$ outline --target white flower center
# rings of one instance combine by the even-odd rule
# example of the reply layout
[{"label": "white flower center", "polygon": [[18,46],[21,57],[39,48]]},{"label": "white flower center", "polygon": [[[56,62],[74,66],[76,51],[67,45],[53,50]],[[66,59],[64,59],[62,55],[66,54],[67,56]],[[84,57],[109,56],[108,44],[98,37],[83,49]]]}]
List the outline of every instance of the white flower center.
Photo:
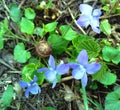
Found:
[{"label": "white flower center", "polygon": [[80,68],[82,73],[86,73],[86,69],[83,67],[85,66],[79,65]]}]

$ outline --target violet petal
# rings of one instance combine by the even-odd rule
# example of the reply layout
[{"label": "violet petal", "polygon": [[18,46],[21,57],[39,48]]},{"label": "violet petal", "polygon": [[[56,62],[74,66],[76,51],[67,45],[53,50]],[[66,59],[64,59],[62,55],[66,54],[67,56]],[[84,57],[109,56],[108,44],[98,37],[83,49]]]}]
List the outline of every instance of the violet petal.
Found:
[{"label": "violet petal", "polygon": [[94,9],[92,15],[93,13],[93,16],[97,17],[101,16],[102,13],[100,9]]},{"label": "violet petal", "polygon": [[37,70],[38,73],[47,71],[49,69],[45,67],[46,68],[41,68]]},{"label": "violet petal", "polygon": [[24,89],[24,88],[28,87],[28,83],[26,82],[20,81],[18,82],[20,86]]},{"label": "violet petal", "polygon": [[29,96],[29,89],[27,89],[25,93],[26,98],[30,97]]},{"label": "violet petal", "polygon": [[67,64],[59,64],[56,68],[57,73],[61,75],[62,75],[68,72],[69,68],[69,65]]},{"label": "violet petal", "polygon": [[53,83],[52,88],[55,88],[56,84],[56,79]]},{"label": "violet petal", "polygon": [[86,87],[88,81],[87,74],[84,74],[81,80],[83,88],[84,87]]},{"label": "violet petal", "polygon": [[88,56],[86,50],[82,50],[79,54],[77,58],[78,63],[84,66],[88,63]]},{"label": "violet petal", "polygon": [[76,79],[81,79],[82,78],[85,73],[86,75],[86,71],[82,69],[80,67],[78,68],[73,69],[72,74],[72,76]]},{"label": "violet petal", "polygon": [[31,85],[35,83],[37,83],[35,82],[39,79],[35,76],[37,75],[34,75],[34,79],[30,82]]},{"label": "violet petal", "polygon": [[37,94],[41,92],[41,91],[40,87],[36,84],[32,85],[32,86],[28,88],[29,92],[33,94]]},{"label": "violet petal", "polygon": [[48,69],[50,70],[48,71],[46,71],[45,74],[45,78],[51,82],[53,82],[56,78],[56,76],[57,72],[53,70]]},{"label": "violet petal", "polygon": [[76,69],[74,68],[79,68],[79,64],[73,63],[69,63],[68,66],[69,64],[69,68]]},{"label": "violet petal", "polygon": [[77,24],[81,26],[86,27],[90,24],[90,20],[88,15],[84,15],[80,16],[77,20]]},{"label": "violet petal", "polygon": [[99,19],[97,17],[93,17],[90,24],[94,32],[99,33],[100,33],[99,24]]},{"label": "violet petal", "polygon": [[100,29],[97,27],[93,27],[92,25],[92,30],[97,33],[100,34]]},{"label": "violet petal", "polygon": [[55,61],[53,56],[51,55],[50,55],[48,63],[50,67],[53,67],[51,68],[55,69]]},{"label": "violet petal", "polygon": [[85,4],[80,4],[79,8],[83,15],[84,14],[88,15],[92,14],[93,7],[89,6],[91,5]]},{"label": "violet petal", "polygon": [[90,63],[92,64],[88,64],[86,67],[86,70],[88,74],[93,74],[100,70],[101,66],[101,64],[97,63]]}]

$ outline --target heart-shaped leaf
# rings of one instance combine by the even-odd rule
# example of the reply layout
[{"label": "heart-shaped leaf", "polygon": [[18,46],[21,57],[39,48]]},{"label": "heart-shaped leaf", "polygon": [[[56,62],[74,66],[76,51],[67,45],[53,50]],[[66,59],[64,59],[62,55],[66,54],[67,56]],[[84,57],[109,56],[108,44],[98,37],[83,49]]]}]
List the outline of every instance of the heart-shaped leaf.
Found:
[{"label": "heart-shaped leaf", "polygon": [[14,51],[14,59],[19,62],[21,63],[25,63],[31,56],[30,52],[26,51],[25,48],[24,44],[23,43],[19,43],[15,46]]},{"label": "heart-shaped leaf", "polygon": [[21,32],[29,34],[33,34],[34,28],[34,23],[30,20],[26,18],[22,17],[22,20],[20,22],[20,26]]},{"label": "heart-shaped leaf", "polygon": [[110,94],[109,92],[105,99],[105,110],[119,110],[120,108],[120,93],[116,92],[111,92]]},{"label": "heart-shaped leaf", "polygon": [[115,74],[111,73],[108,71],[102,78],[100,81],[102,84],[107,85],[111,85],[116,82],[117,76]]},{"label": "heart-shaped leaf", "polygon": [[26,8],[25,11],[25,17],[28,19],[34,19],[36,15],[35,11],[31,8]]},{"label": "heart-shaped leaf", "polygon": [[105,46],[102,51],[102,55],[104,60],[110,62],[111,61],[116,64],[118,64],[120,61],[120,51],[117,49],[113,47],[107,46]]}]

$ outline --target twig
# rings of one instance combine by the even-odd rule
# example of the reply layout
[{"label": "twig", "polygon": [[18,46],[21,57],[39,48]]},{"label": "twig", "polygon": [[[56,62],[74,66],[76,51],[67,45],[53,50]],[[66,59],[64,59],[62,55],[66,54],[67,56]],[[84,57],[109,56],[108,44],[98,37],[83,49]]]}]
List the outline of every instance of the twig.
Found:
[{"label": "twig", "polygon": [[62,82],[67,81],[73,79],[73,76],[67,76],[69,77],[62,78]]},{"label": "twig", "polygon": [[94,8],[98,1],[99,0],[94,1],[94,2],[92,6]]},{"label": "twig", "polygon": [[32,110],[37,110],[37,108],[35,108],[32,104],[27,101],[26,100],[26,104],[30,107],[31,107]]},{"label": "twig", "polygon": [[22,8],[21,7],[24,3],[26,0],[22,0],[18,7],[18,8]]},{"label": "twig", "polygon": [[17,70],[13,71],[7,71],[7,73],[16,73],[21,74],[23,72],[19,71],[15,71]]},{"label": "twig", "polygon": [[46,94],[47,97],[50,102],[55,109],[56,107],[54,103],[48,94]]},{"label": "twig", "polygon": [[[69,77],[62,78],[61,82],[67,81],[73,79],[73,76],[67,76]],[[41,87],[45,87],[51,84],[49,83],[43,83],[45,84],[41,85]]]},{"label": "twig", "polygon": [[3,4],[3,6],[10,14],[10,11],[6,4],[5,5],[5,1],[3,0],[2,0]]},{"label": "twig", "polygon": [[14,71],[16,71],[16,69],[12,67],[5,62],[3,62],[5,61],[0,58],[0,63],[4,65]]},{"label": "twig", "polygon": [[[87,33],[83,30],[81,26],[78,25],[72,13],[70,8],[69,7],[67,8],[71,16],[71,17],[76,25],[84,35],[87,35]],[[67,5],[64,1],[62,2],[66,5]]]},{"label": "twig", "polygon": [[101,16],[100,19],[105,19],[113,17],[120,16],[120,14],[114,14],[116,15],[111,15],[105,16]]}]

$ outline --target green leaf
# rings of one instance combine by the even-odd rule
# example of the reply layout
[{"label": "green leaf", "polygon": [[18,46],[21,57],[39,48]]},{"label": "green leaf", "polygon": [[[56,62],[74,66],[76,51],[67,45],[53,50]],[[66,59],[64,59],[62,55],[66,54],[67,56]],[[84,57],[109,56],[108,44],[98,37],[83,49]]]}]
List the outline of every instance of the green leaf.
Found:
[{"label": "green leaf", "polygon": [[120,94],[120,86],[119,85],[114,87],[114,91],[119,94]]},{"label": "green leaf", "polygon": [[107,12],[111,11],[109,9],[109,5],[106,5],[102,7],[102,11],[103,10]]},{"label": "green leaf", "polygon": [[102,78],[100,81],[102,84],[107,85],[111,85],[115,83],[117,78],[117,76],[115,74],[111,73],[108,71]]},{"label": "green leaf", "polygon": [[5,17],[3,24],[1,21],[0,24],[0,49],[3,49],[4,45],[4,37],[3,37],[6,32],[7,32],[8,28],[8,21]]},{"label": "green leaf", "polygon": [[119,110],[120,106],[120,93],[116,92],[111,92],[110,94],[109,92],[105,99],[105,110]]},{"label": "green leaf", "polygon": [[76,32],[72,30],[72,28],[70,26],[66,25],[61,25],[63,26],[59,26],[61,27],[59,28],[62,34],[62,37],[66,40],[70,41],[77,37],[78,36]]},{"label": "green leaf", "polygon": [[0,36],[0,49],[3,49],[4,45],[4,40],[2,36]]},{"label": "green leaf", "polygon": [[30,52],[26,51],[25,48],[24,44],[23,43],[19,43],[15,46],[14,51],[14,58],[17,62],[24,63],[28,60],[31,56]]},{"label": "green leaf", "polygon": [[72,43],[74,47],[78,47],[80,44],[82,42],[86,40],[92,39],[91,38],[91,37],[86,35],[80,34],[78,35],[80,36],[78,36],[72,40]]},{"label": "green leaf", "polygon": [[26,8],[25,11],[25,17],[28,19],[34,19],[36,15],[35,11],[31,8]]},{"label": "green leaf", "polygon": [[60,54],[66,50],[68,43],[68,41],[64,39],[60,36],[56,34],[51,34],[48,39],[48,41],[51,45],[54,53],[56,54]]},{"label": "green leaf", "polygon": [[36,65],[34,63],[30,63],[26,65],[25,65],[22,70],[22,80],[27,82],[31,81],[31,80],[34,76],[34,72],[36,69]]},{"label": "green leaf", "polygon": [[57,110],[55,108],[51,107],[45,107],[44,110]]},{"label": "green leaf", "polygon": [[8,86],[7,88],[2,95],[2,98],[0,99],[2,104],[6,107],[10,106],[10,104],[12,101],[12,99],[14,95],[13,86],[9,85]]},{"label": "green leaf", "polygon": [[107,46],[105,46],[102,51],[102,56],[104,60],[110,62],[111,61],[116,64],[118,64],[120,61],[120,51],[117,49],[113,47]]},{"label": "green leaf", "polygon": [[11,18],[13,21],[18,23],[18,21],[19,23],[22,15],[21,14],[20,8],[17,8],[19,7],[15,4],[11,4],[10,10],[10,14]]},{"label": "green leaf", "polygon": [[119,14],[120,12],[120,7],[117,7],[116,9],[116,13]]},{"label": "green leaf", "polygon": [[111,31],[111,26],[108,21],[107,19],[106,19],[102,21],[100,25],[100,29],[105,35],[109,36],[110,35],[112,30]]},{"label": "green leaf", "polygon": [[26,18],[22,17],[22,20],[20,22],[20,26],[21,32],[29,34],[33,34],[34,28],[34,23]]},{"label": "green leaf", "polygon": [[100,51],[100,47],[98,43],[92,39],[88,39],[90,40],[84,40],[80,43],[78,44],[80,45],[76,46],[75,47],[78,53],[83,49],[85,49],[87,51],[89,58],[93,58],[98,56]]},{"label": "green leaf", "polygon": [[44,29],[43,29],[40,27],[36,27],[34,30],[34,34],[41,36],[39,37],[44,37]]},{"label": "green leaf", "polygon": [[100,63],[102,67],[101,68],[98,72],[92,75],[92,79],[95,80],[99,81],[104,77],[106,73],[108,68],[106,64],[102,62]]},{"label": "green leaf", "polygon": [[37,82],[40,86],[44,81],[45,77],[44,79],[44,73],[39,73],[37,72],[38,68],[39,65],[39,67],[44,66],[40,63],[37,62],[39,61],[32,63],[30,63],[28,64],[23,67],[22,72],[22,80],[26,82],[30,82],[31,80],[32,78],[33,80],[34,75],[36,75],[38,79]]},{"label": "green leaf", "polygon": [[6,19],[5,18],[3,22],[4,23],[0,22],[0,36],[4,37],[2,36],[7,32],[8,28],[8,20]]},{"label": "green leaf", "polygon": [[58,23],[59,22],[54,22],[46,24],[43,28],[44,28],[45,32],[50,32],[54,31]]},{"label": "green leaf", "polygon": [[44,78],[44,73],[37,73],[35,70],[36,74],[35,74],[38,78],[37,83],[40,85],[42,85],[44,81],[45,77]]},{"label": "green leaf", "polygon": [[46,8],[52,8],[52,1],[54,0],[48,0],[50,1],[46,4]]},{"label": "green leaf", "polygon": [[97,110],[104,110],[100,102],[99,104],[97,101],[94,101],[95,104],[97,108]]},{"label": "green leaf", "polygon": [[101,0],[99,1],[103,4],[106,4],[107,2],[107,0]]}]

